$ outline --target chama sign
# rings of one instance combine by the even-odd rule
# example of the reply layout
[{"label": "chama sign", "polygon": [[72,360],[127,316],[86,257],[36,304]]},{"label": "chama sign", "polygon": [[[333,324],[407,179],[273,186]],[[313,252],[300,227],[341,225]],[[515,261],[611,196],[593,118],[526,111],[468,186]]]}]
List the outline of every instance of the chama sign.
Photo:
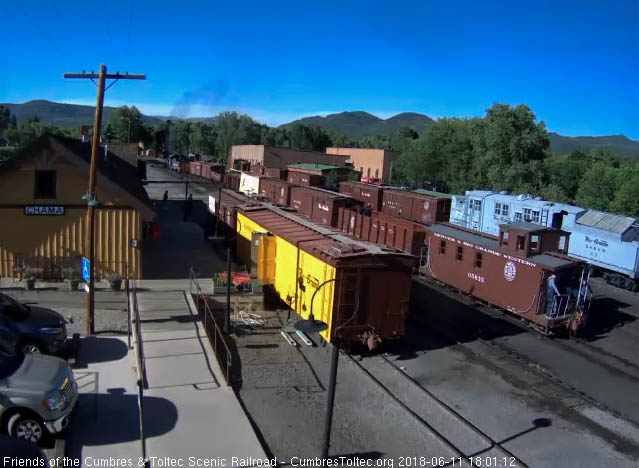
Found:
[{"label": "chama sign", "polygon": [[48,215],[59,216],[64,215],[64,206],[40,205],[32,205],[30,206],[25,206],[24,211],[25,215]]}]

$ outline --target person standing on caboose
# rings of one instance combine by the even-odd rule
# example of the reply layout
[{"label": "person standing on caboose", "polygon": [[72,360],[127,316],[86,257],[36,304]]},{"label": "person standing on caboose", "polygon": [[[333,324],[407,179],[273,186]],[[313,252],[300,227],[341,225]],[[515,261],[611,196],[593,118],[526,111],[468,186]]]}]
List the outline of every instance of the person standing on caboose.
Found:
[{"label": "person standing on caboose", "polygon": [[559,290],[557,286],[557,277],[554,273],[550,275],[547,281],[546,300],[546,316],[555,316],[558,312],[559,302],[554,299],[560,295]]}]

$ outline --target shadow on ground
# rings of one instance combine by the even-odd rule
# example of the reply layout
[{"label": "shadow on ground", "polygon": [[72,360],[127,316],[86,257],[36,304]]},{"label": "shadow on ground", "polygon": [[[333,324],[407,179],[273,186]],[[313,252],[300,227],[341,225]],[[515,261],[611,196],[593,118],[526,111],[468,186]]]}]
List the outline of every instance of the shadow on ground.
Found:
[{"label": "shadow on ground", "polygon": [[[105,455],[119,453],[117,445],[129,442],[139,442],[140,438],[137,395],[125,394],[123,389],[107,389],[108,394],[81,394],[70,425],[67,429],[67,455],[77,459],[90,455],[94,451],[84,449],[90,447],[100,447],[100,454]],[[144,429],[146,438],[156,437],[169,432],[175,427],[178,417],[177,408],[169,401],[163,398],[145,396],[143,400],[144,410]]]}]

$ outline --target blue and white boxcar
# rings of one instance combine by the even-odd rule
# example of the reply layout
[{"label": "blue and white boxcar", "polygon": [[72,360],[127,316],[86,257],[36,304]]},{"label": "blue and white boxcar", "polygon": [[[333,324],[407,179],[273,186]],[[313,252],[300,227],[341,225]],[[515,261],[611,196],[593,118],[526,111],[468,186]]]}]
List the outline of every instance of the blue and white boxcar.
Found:
[{"label": "blue and white boxcar", "polygon": [[577,216],[585,212],[583,208],[560,203],[555,203],[523,194],[515,196],[503,192],[497,193],[489,191],[476,190],[467,192],[465,196],[455,195],[452,202],[450,222],[464,227],[494,235],[499,235],[499,225],[515,222],[529,222],[546,227],[560,229],[567,229],[573,226]]},{"label": "blue and white boxcar", "polygon": [[618,273],[618,275],[608,273],[603,276],[607,282],[632,290],[639,290],[639,225],[635,219],[545,200],[527,195],[510,195],[505,192],[498,193],[489,191],[476,190],[467,191],[465,195],[454,195],[451,205],[450,223],[493,235],[499,235],[499,225],[524,221],[551,228],[563,229],[571,233],[569,248],[569,255],[585,260],[598,267]]}]

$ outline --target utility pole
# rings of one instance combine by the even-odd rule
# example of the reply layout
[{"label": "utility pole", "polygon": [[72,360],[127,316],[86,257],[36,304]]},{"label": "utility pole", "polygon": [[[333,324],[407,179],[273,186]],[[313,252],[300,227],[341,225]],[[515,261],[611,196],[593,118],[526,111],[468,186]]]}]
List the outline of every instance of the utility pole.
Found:
[{"label": "utility pole", "polygon": [[[134,75],[115,73],[117,74],[107,74],[106,66],[102,63],[98,74],[93,73],[64,73],[64,78],[98,79],[94,129],[93,135],[89,179],[87,217],[87,228],[85,248],[87,257],[90,263],[89,280],[89,289],[87,299],[87,334],[95,334],[94,288],[95,254],[95,210],[98,204],[97,195],[97,173],[99,161],[99,148],[104,94],[107,89],[120,79],[146,79],[146,75]],[[115,81],[105,88],[106,79],[114,79]]]}]

